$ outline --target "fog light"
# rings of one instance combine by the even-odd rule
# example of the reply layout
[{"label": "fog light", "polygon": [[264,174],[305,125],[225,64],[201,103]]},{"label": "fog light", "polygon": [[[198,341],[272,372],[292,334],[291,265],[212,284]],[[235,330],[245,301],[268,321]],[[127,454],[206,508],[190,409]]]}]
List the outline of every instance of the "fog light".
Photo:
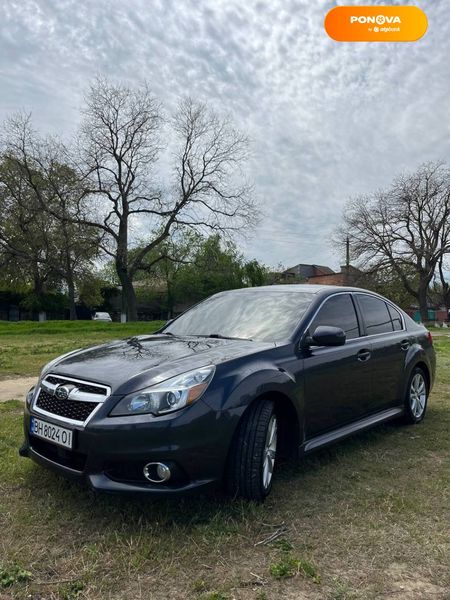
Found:
[{"label": "fog light", "polygon": [[170,468],[166,465],[162,463],[158,462],[153,462],[145,465],[143,471],[144,476],[153,483],[162,483],[168,481],[171,475]]}]

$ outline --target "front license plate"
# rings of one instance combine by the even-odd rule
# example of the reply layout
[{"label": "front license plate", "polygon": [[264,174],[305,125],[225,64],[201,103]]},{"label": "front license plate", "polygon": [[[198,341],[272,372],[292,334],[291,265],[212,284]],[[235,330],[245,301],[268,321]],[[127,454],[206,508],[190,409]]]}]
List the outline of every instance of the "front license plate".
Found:
[{"label": "front license plate", "polygon": [[30,434],[46,440],[55,444],[71,449],[73,446],[73,431],[32,417],[30,423]]}]

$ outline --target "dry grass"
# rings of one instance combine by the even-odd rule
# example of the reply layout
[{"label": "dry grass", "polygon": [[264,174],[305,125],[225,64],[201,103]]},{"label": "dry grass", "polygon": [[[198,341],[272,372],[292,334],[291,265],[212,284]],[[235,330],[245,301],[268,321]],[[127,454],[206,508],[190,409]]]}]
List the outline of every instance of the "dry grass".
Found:
[{"label": "dry grass", "polygon": [[403,427],[393,424],[375,429],[314,455],[298,465],[284,464],[279,470],[273,494],[263,506],[228,500],[220,495],[169,500],[140,499],[100,496],[66,481],[16,455],[21,439],[21,405],[13,401],[0,407],[0,577],[22,571],[29,574],[9,587],[0,588],[0,598],[31,599],[169,599],[227,600],[302,599],[450,599],[450,338],[442,337],[435,342],[439,350],[439,380],[434,390],[425,422],[419,426]]}]

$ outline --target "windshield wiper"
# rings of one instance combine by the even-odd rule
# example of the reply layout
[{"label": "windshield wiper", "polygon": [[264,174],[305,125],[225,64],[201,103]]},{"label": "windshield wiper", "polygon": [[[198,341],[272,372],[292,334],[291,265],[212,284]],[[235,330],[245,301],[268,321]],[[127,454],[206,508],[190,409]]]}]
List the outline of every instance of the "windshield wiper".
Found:
[{"label": "windshield wiper", "polygon": [[197,335],[194,337],[202,337],[209,338],[222,339],[239,340],[254,341],[250,338],[235,337],[229,336],[225,336],[221,334],[217,333],[211,333],[209,334]]}]

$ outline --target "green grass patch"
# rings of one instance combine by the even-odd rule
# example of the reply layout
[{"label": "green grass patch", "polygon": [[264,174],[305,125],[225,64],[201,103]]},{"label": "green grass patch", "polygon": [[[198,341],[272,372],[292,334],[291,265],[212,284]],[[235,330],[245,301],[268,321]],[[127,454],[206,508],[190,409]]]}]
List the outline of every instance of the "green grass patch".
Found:
[{"label": "green grass patch", "polygon": [[201,596],[200,599],[203,600],[228,600],[229,596],[221,592],[214,591],[214,592],[207,593]]},{"label": "green grass patch", "polygon": [[13,585],[27,582],[31,579],[32,575],[29,571],[26,570],[18,564],[14,563],[4,565],[0,564],[0,587],[5,588],[11,587]]},{"label": "green grass patch", "polygon": [[120,323],[109,323],[90,321],[49,321],[41,323],[32,321],[10,322],[0,321],[0,379],[10,376],[37,376],[44,364],[60,355],[75,349],[88,347],[117,339],[140,335],[151,334],[160,328],[164,323],[163,321]]},{"label": "green grass patch", "polygon": [[[139,498],[101,495],[64,479],[17,455],[22,441],[22,403],[15,401],[0,404],[0,573],[5,582],[0,589],[7,599],[98,600],[105,598],[149,598],[153,600],[219,598],[254,600],[305,597],[333,600],[372,600],[387,597],[450,598],[450,537],[450,337],[442,336],[434,339],[438,354],[438,374],[425,421],[418,426],[401,426],[395,422],[365,432],[296,463],[278,464],[272,494],[262,506],[222,497],[221,493],[172,499]],[[65,334],[19,335],[23,346],[33,345],[35,338],[52,341],[54,345],[65,345]],[[284,537],[270,544],[258,543],[282,527]],[[106,330],[117,338],[120,325],[114,330]],[[126,325],[147,328],[148,323]]]},{"label": "green grass patch", "polygon": [[315,583],[320,583],[320,577],[315,566],[306,560],[297,558],[291,555],[284,555],[277,562],[270,565],[270,574],[276,579],[281,579],[294,576],[299,574],[311,580]]},{"label": "green grass patch", "polygon": [[62,584],[58,588],[59,593],[61,600],[77,600],[82,594],[85,588],[85,584],[81,581],[75,580],[75,581]]}]

